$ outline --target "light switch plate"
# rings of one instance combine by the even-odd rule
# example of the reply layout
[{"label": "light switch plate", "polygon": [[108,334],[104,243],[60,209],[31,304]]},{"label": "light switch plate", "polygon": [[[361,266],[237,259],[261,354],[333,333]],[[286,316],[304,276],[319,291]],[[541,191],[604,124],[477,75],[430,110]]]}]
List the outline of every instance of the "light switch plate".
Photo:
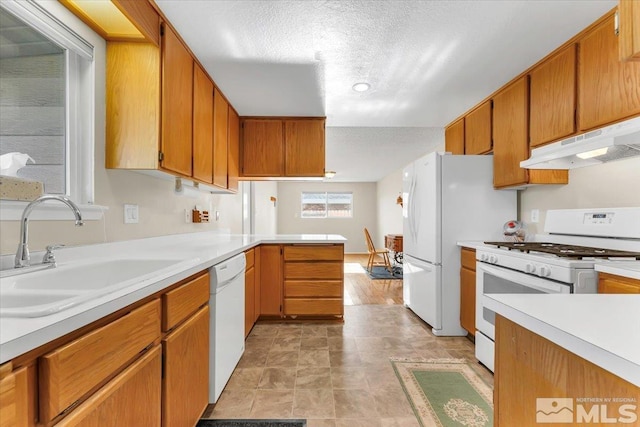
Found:
[{"label": "light switch plate", "polygon": [[129,224],[138,223],[139,221],[139,212],[138,205],[130,204],[125,204],[124,207],[124,222],[125,224]]},{"label": "light switch plate", "polygon": [[532,223],[538,223],[539,221],[539,210],[537,209],[532,209],[531,212],[530,219]]}]

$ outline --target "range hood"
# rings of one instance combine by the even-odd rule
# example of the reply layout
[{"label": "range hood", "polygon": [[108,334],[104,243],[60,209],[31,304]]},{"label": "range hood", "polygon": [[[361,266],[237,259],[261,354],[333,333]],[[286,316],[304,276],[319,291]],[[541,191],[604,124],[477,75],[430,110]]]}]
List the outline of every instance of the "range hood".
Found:
[{"label": "range hood", "polygon": [[637,156],[640,156],[640,116],[625,121],[549,144],[531,151],[531,157],[527,160],[519,162],[521,167],[527,169],[571,169],[600,164],[605,162]]}]

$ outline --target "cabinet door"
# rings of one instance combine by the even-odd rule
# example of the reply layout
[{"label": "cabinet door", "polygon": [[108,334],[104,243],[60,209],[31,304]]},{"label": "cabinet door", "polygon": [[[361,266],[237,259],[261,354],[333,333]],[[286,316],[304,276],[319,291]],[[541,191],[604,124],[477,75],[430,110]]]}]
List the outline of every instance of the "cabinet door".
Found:
[{"label": "cabinet door", "polygon": [[464,150],[465,148],[464,143],[465,145],[465,120],[466,119],[462,118],[448,126],[445,130],[445,150],[455,155],[460,155],[465,154]]},{"label": "cabinet door", "polygon": [[36,402],[35,393],[36,385],[35,365],[26,366],[9,373],[0,380],[0,427],[28,427],[35,426],[36,416]]},{"label": "cabinet door", "polygon": [[285,176],[323,177],[325,166],[325,124],[324,120],[285,120]]},{"label": "cabinet door", "polygon": [[619,18],[619,52],[621,61],[640,61],[640,3],[636,0],[619,0],[618,10]]},{"label": "cabinet door", "polygon": [[208,403],[209,359],[209,330],[210,318],[209,307],[205,306],[193,316],[167,336],[163,341],[164,365],[164,376],[162,384],[162,427],[191,427],[195,425],[205,409]]},{"label": "cabinet door", "polygon": [[228,146],[229,150],[228,157],[228,189],[236,191],[238,190],[239,162],[239,138],[240,128],[239,117],[236,111],[229,105],[228,126]]},{"label": "cabinet door", "polygon": [[255,321],[254,317],[255,315],[255,267],[251,267],[245,271],[245,337],[247,337],[253,326]]},{"label": "cabinet door", "polygon": [[608,274],[604,273],[599,273],[598,293],[619,294],[640,294],[640,280],[636,280]]},{"label": "cabinet door", "polygon": [[492,110],[490,99],[468,114],[465,118],[465,154],[484,154],[492,151]]},{"label": "cabinet door", "polygon": [[254,268],[255,276],[254,278],[255,282],[254,307],[254,311],[253,322],[255,323],[258,319],[260,315],[261,305],[261,252],[260,247],[256,247],[254,253]]},{"label": "cabinet door", "polygon": [[228,115],[229,107],[228,103],[217,89],[215,89],[214,96],[214,121],[213,125],[214,133],[214,159],[213,157],[214,169],[213,184],[222,188],[227,188],[228,184],[227,177],[228,131]]},{"label": "cabinet door", "polygon": [[530,146],[534,147],[575,133],[576,83],[576,45],[570,45],[555,56],[537,67],[530,74]]},{"label": "cabinet door", "polygon": [[612,15],[579,41],[578,80],[579,85],[578,100],[578,122],[580,130],[587,130],[625,118],[640,113],[640,63],[634,62],[620,62],[618,52],[618,40],[614,32],[614,18]]},{"label": "cabinet door", "polygon": [[62,427],[111,427],[134,426],[161,426],[161,355],[160,346],[156,346],[150,350],[141,358],[108,383],[55,426]]},{"label": "cabinet door", "polygon": [[523,77],[496,95],[493,100],[494,104],[493,118],[494,160],[494,187],[503,187],[528,183],[528,174],[526,169],[520,168],[520,161],[527,159],[529,152],[527,140],[527,125],[528,109],[527,84],[526,77]]},{"label": "cabinet door", "polygon": [[476,300],[476,276],[475,272],[466,268],[461,268],[460,273],[460,321],[463,328],[473,335],[475,335],[475,322]]},{"label": "cabinet door", "polygon": [[281,247],[278,245],[261,245],[260,251],[260,314],[267,316],[280,316],[282,312],[282,299],[283,273]]},{"label": "cabinet door", "polygon": [[270,120],[248,119],[243,121],[242,128],[242,142],[241,146],[242,160],[242,175],[259,177],[284,176],[284,150],[283,125],[281,120]]},{"label": "cabinet door", "polygon": [[200,66],[194,63],[193,116],[193,177],[203,182],[209,183],[213,183],[213,93],[214,87],[212,82]]},{"label": "cabinet door", "polygon": [[163,156],[161,163],[162,168],[187,176],[192,176],[192,131],[193,121],[192,117],[193,101],[193,59],[188,51],[168,25],[163,24],[164,28],[162,47],[162,138],[161,149]]}]

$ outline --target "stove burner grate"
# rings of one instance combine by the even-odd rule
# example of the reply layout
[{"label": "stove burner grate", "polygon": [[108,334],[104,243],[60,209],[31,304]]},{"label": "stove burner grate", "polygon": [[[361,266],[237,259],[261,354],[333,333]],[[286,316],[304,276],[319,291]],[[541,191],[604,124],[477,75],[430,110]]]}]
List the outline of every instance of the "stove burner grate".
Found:
[{"label": "stove burner grate", "polygon": [[526,253],[533,252],[541,252],[555,255],[559,257],[576,259],[589,258],[634,258],[640,261],[640,253],[636,252],[606,249],[572,245],[568,245],[545,242],[483,242],[486,244]]}]

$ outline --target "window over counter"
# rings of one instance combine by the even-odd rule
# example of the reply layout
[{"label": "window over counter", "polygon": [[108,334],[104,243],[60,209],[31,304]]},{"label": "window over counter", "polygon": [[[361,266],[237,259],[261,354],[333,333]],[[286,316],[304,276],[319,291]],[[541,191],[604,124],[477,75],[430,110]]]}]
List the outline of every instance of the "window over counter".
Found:
[{"label": "window over counter", "polygon": [[301,192],[301,218],[353,218],[353,192]]},{"label": "window over counter", "polygon": [[42,182],[46,194],[66,194],[79,204],[93,204],[94,94],[94,75],[93,46],[78,35],[39,4],[34,2],[6,0],[0,4],[0,21],[3,42],[0,51],[0,154],[21,153],[27,154],[33,161],[17,171],[17,177]]}]

